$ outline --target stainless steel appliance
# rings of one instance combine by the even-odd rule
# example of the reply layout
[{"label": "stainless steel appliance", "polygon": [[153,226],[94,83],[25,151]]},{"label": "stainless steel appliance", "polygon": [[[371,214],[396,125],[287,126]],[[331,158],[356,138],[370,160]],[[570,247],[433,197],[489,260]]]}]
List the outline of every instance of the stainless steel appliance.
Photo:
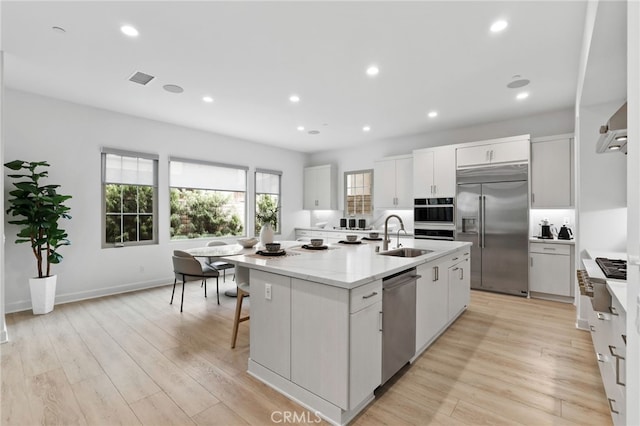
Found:
[{"label": "stainless steel appliance", "polygon": [[415,353],[416,301],[416,281],[420,276],[416,274],[416,267],[396,274],[383,279],[383,287],[382,304],[383,308],[382,327],[383,348],[382,353],[382,385],[388,380],[410,360]]},{"label": "stainless steel appliance", "polygon": [[457,171],[456,224],[456,240],[473,242],[471,249],[471,288],[487,290],[523,296],[528,295],[528,165],[508,165],[459,170]]},{"label": "stainless steel appliance", "polygon": [[591,259],[581,259],[585,270],[577,270],[578,281],[581,294],[589,296],[594,310],[598,312],[609,312],[614,313],[611,309],[612,303],[612,298],[606,286],[607,279],[611,279],[626,280],[626,268],[627,264],[626,260],[619,259],[597,258],[595,260]]},{"label": "stainless steel appliance", "polygon": [[420,198],[414,199],[414,239],[427,239],[448,240],[453,241],[455,238],[455,207],[454,198],[450,197],[443,198]]}]

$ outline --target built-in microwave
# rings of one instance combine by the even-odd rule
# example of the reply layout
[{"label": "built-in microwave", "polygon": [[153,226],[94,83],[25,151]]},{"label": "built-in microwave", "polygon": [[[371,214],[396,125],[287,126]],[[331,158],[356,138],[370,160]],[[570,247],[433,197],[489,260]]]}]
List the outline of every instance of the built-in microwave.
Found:
[{"label": "built-in microwave", "polygon": [[454,197],[445,197],[443,198],[418,198],[414,199],[414,224],[446,224],[455,225],[454,216],[455,212]]}]

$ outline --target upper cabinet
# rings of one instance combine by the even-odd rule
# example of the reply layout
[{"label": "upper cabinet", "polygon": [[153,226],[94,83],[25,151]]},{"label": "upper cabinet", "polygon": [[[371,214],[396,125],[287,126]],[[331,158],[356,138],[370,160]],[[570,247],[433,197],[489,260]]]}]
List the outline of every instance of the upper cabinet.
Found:
[{"label": "upper cabinet", "polygon": [[531,208],[565,208],[573,206],[573,186],[572,182],[573,168],[573,135],[562,135],[551,137],[533,139],[531,145]]},{"label": "upper cabinet", "polygon": [[461,147],[456,149],[457,164],[457,168],[461,168],[496,164],[529,162],[529,140],[527,136],[522,138],[510,141],[499,142]]},{"label": "upper cabinet", "polygon": [[455,197],[456,190],[455,155],[455,148],[452,146],[444,146],[442,147],[431,148],[416,150],[413,153],[413,189],[414,198]]},{"label": "upper cabinet", "polygon": [[374,162],[374,204],[377,209],[413,209],[413,155],[390,157]]},{"label": "upper cabinet", "polygon": [[308,167],[304,169],[304,195],[303,208],[309,210],[337,210],[337,176],[335,167],[332,165],[322,165],[320,166]]}]

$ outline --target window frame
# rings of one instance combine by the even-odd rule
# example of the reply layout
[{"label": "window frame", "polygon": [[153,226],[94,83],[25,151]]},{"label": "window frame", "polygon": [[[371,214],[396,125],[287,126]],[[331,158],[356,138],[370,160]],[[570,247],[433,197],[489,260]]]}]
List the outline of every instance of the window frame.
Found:
[{"label": "window frame", "polygon": [[257,173],[277,175],[278,177],[278,220],[277,233],[274,229],[274,235],[282,235],[282,178],[283,172],[275,170],[256,168],[254,172],[254,210],[253,214],[254,226],[254,232],[257,224],[257,220],[256,216],[257,212],[257,203],[259,194],[268,194],[268,193],[257,192]]},{"label": "window frame", "polygon": [[[249,202],[248,197],[249,193],[248,180],[248,175],[249,167],[240,165],[216,162],[199,159],[186,158],[184,157],[170,156],[168,162],[168,179],[167,190],[168,199],[170,200],[172,188],[180,188],[171,185],[171,162],[178,162],[233,169],[244,171],[244,191],[236,191],[245,193],[244,202],[245,206],[243,214],[243,233],[240,235],[229,235],[217,237],[211,236],[192,238],[172,238],[170,229],[171,227],[170,222],[168,228],[168,237],[170,242],[203,240],[237,238],[247,236],[248,222],[248,206]],[[199,189],[209,191],[216,191],[223,192],[227,190],[208,188],[189,188],[192,189]],[[169,221],[171,216],[171,209],[169,205],[169,210]]]},{"label": "window frame", "polygon": [[[154,154],[110,148],[106,147],[102,147],[100,151],[101,159],[101,248],[118,248],[159,244],[158,231],[159,222],[158,217],[159,206],[158,197],[158,176],[159,156]],[[153,167],[153,195],[152,210],[151,214],[153,223],[152,226],[152,240],[139,241],[141,240],[114,243],[107,243],[106,238],[106,220],[107,216],[106,205],[106,185],[115,184],[106,182],[106,162],[108,154],[139,159],[151,160]],[[126,184],[122,183],[117,185],[148,186],[146,185]],[[140,213],[139,210],[135,215],[139,217]]]},{"label": "window frame", "polygon": [[[372,217],[374,213],[374,169],[362,169],[360,170],[353,170],[344,172],[344,183],[343,187],[344,201],[344,213],[345,217],[359,216],[363,216]],[[367,174],[365,173],[370,173],[371,177],[370,193],[371,201],[371,205],[370,212],[366,213],[349,213],[348,206],[349,206],[348,199],[348,175]]]}]

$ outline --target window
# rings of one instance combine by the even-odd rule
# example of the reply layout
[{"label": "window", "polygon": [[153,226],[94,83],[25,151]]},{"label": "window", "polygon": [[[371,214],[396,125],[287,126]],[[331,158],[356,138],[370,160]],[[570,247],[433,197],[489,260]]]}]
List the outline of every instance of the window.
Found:
[{"label": "window", "polygon": [[157,243],[157,169],[158,157],[154,155],[137,153],[103,148],[101,154],[102,158],[103,224],[103,247],[108,247]]},{"label": "window", "polygon": [[257,169],[255,175],[255,198],[256,202],[255,211],[255,233],[258,235],[262,226],[267,222],[271,222],[275,233],[279,234],[281,231],[280,221],[281,217],[280,208],[281,172]]},{"label": "window", "polygon": [[373,169],[359,171],[345,172],[345,215],[349,216],[354,215],[370,215],[373,213],[372,206],[372,196],[373,174]]},{"label": "window", "polygon": [[220,164],[175,158],[171,158],[169,167],[170,191],[170,239],[183,239],[234,236],[243,236],[245,231],[246,205],[246,183],[247,167]]}]

